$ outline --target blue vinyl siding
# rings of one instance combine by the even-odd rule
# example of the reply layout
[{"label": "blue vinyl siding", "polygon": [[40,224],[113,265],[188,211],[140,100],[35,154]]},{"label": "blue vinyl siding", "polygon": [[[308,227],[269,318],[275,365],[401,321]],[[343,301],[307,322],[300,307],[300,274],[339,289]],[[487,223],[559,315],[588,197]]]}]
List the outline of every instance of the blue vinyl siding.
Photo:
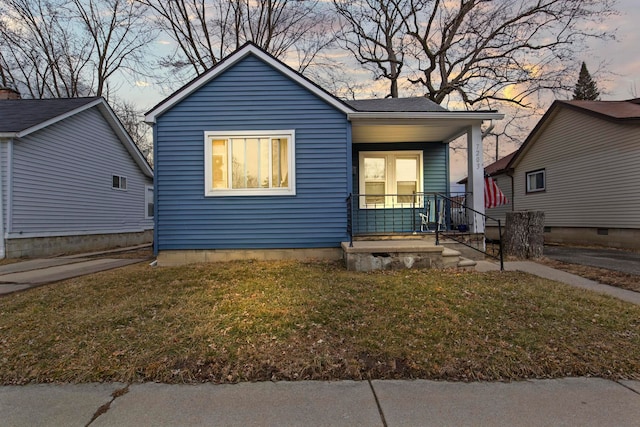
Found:
[{"label": "blue vinyl siding", "polygon": [[[423,151],[423,192],[428,193],[440,193],[447,194],[449,190],[448,175],[448,145],[440,142],[427,142],[425,143],[397,143],[353,144],[353,154],[352,158],[353,170],[353,194],[359,194],[359,176],[358,165],[360,152],[375,151]],[[425,213],[426,207],[386,209],[360,209],[358,201],[354,201],[354,222],[357,226],[356,233],[372,233],[411,232],[420,228],[420,221],[419,212]],[[432,201],[431,214],[435,216],[435,205]]]},{"label": "blue vinyl siding", "polygon": [[[152,179],[144,175],[102,114],[97,108],[90,108],[13,142],[11,189],[11,227],[7,232],[15,234],[49,235],[139,232],[153,228],[153,219],[145,219],[145,185],[152,185]],[[127,177],[127,191],[112,189],[112,175]]]},{"label": "blue vinyl siding", "polygon": [[[158,117],[155,128],[157,250],[194,249],[292,248],[337,247],[346,237],[346,217],[348,133],[346,116],[256,57],[249,55]],[[296,196],[246,196],[204,197],[204,131],[281,130],[295,129]]]}]

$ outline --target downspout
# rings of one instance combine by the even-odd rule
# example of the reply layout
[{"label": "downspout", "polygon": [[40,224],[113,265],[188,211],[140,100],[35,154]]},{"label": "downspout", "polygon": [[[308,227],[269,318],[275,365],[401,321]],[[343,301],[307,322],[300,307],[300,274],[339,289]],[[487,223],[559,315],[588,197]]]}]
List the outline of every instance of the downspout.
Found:
[{"label": "downspout", "polygon": [[493,119],[490,120],[490,124],[489,126],[486,130],[482,132],[482,137],[483,139],[490,134],[490,132],[494,129],[495,125],[494,124]]},{"label": "downspout", "polygon": [[153,153],[153,190],[154,213],[153,246],[153,254],[156,258],[159,252],[158,235],[158,222],[159,224],[158,215],[159,210],[158,205],[159,182],[157,170],[158,158],[158,153],[157,128],[157,124],[154,122],[151,127],[152,127]]},{"label": "downspout", "polygon": [[7,161],[6,168],[7,166],[6,174],[7,178],[6,187],[6,207],[5,205],[6,213],[6,222],[4,230],[6,236],[8,237],[12,231],[13,213],[13,155],[14,139],[9,139],[7,149]]},{"label": "downspout", "polygon": [[509,178],[510,176],[511,184],[511,206],[512,206],[511,210],[515,212],[515,193],[514,176],[514,172],[513,168],[506,170],[506,174]]},{"label": "downspout", "polygon": [[[4,183],[2,177],[2,173],[4,166],[4,157],[0,157],[0,259],[4,259],[6,257],[5,244],[5,238],[4,215]],[[4,140],[0,140],[0,153],[3,151],[1,146],[7,142]]]}]

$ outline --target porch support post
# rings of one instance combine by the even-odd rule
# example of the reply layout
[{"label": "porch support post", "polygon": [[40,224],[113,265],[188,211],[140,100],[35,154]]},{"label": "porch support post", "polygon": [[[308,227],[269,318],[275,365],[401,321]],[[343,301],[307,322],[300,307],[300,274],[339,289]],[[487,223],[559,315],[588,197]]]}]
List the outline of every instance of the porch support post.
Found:
[{"label": "porch support post", "polygon": [[[482,214],[485,214],[484,201],[484,181],[483,150],[481,124],[479,123],[471,126],[467,133],[468,163],[468,175],[469,188],[472,192],[471,196],[466,199],[470,202],[469,207]],[[472,233],[485,233],[485,226],[483,217],[474,212],[471,227]]]}]

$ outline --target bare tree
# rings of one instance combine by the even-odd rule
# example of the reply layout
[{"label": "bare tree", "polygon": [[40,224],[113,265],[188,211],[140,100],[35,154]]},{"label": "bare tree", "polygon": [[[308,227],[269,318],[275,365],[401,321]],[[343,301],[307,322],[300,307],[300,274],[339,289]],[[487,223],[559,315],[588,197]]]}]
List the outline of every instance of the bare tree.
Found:
[{"label": "bare tree", "polygon": [[144,14],[144,9],[140,4],[126,0],[72,0],[69,10],[70,16],[77,19],[83,24],[83,28],[91,41],[92,47],[91,63],[92,81],[92,92],[97,96],[106,95],[105,91],[107,82],[116,72],[123,71],[131,72],[140,70],[144,61],[144,54],[148,45],[156,36],[155,31],[149,27]]},{"label": "bare tree", "polygon": [[491,106],[496,102],[527,106],[531,95],[543,90],[568,91],[573,89],[573,66],[576,52],[581,52],[587,40],[594,38],[608,38],[613,36],[594,24],[614,13],[614,0],[459,0],[455,1],[435,0],[334,0],[337,10],[345,19],[348,25],[346,46],[361,63],[373,64],[379,68],[379,76],[389,79],[392,85],[399,77],[389,65],[394,63],[397,69],[410,68],[409,81],[422,88],[426,96],[437,103],[460,102],[470,108]]},{"label": "bare tree", "polygon": [[606,38],[612,36],[593,24],[614,13],[612,0],[504,0],[500,2],[481,0],[440,1],[412,0],[413,6],[421,11],[416,13],[405,12],[406,33],[412,40],[415,48],[416,74],[410,81],[423,86],[428,97],[440,104],[454,97],[470,107],[477,105],[490,105],[495,101],[527,106],[529,96],[542,90],[565,91],[573,89],[573,73],[568,67],[589,38]]},{"label": "bare tree", "polygon": [[55,97],[73,97],[88,94],[90,88],[84,77],[84,72],[88,65],[91,54],[91,49],[86,38],[75,32],[73,24],[64,13],[61,2],[54,0],[0,0],[0,65],[3,69],[4,78],[12,80],[12,84],[32,98]]},{"label": "bare tree", "polygon": [[169,56],[162,59],[162,65],[168,66],[174,70],[190,70],[184,78],[201,74],[224,57],[245,43],[251,41],[278,58],[283,59],[289,54],[298,62],[297,67],[299,71],[304,71],[333,40],[333,31],[327,29],[332,17],[320,6],[320,0],[137,0],[148,7],[154,12],[157,25],[176,42],[175,51]]},{"label": "bare tree", "polygon": [[333,0],[334,8],[344,22],[344,26],[338,34],[338,38],[341,42],[343,47],[350,51],[359,63],[373,72],[376,79],[388,79],[390,87],[387,97],[398,98],[398,81],[404,64],[405,42],[404,21],[417,12],[407,0],[394,1],[384,0]]},{"label": "bare tree", "polygon": [[154,33],[146,23],[141,5],[124,0],[74,0],[70,2],[63,0],[0,0],[0,68],[4,84],[10,83],[18,88],[25,96],[33,98],[68,97],[95,95],[106,95],[108,84],[117,73],[141,69],[145,47],[154,38]]},{"label": "bare tree", "polygon": [[144,121],[144,112],[136,108],[133,103],[126,101],[116,101],[111,104],[114,111],[125,129],[129,134],[134,142],[151,165],[153,165],[153,144],[150,132],[150,128]]}]

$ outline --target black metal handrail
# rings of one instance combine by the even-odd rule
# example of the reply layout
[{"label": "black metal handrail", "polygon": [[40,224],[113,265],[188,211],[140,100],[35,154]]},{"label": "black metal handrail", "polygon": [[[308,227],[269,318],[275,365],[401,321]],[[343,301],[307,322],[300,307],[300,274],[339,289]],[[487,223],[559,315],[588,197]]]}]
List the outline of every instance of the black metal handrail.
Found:
[{"label": "black metal handrail", "polygon": [[[370,235],[434,233],[437,246],[439,245],[441,236],[448,238],[500,261],[500,267],[503,271],[502,229],[500,220],[479,212],[467,206],[469,193],[452,193],[448,194],[416,192],[412,194],[350,194],[347,198],[347,231],[351,246],[353,246],[353,237]],[[473,221],[482,220],[485,226],[492,220],[498,225],[499,245],[498,255],[495,255],[486,250],[486,239],[483,239],[482,249],[468,243],[477,237],[477,233],[472,233]]]},{"label": "black metal handrail", "polygon": [[500,264],[500,270],[504,271],[504,264],[503,249],[501,220],[496,218],[491,217],[474,209],[467,207],[465,203],[463,206],[460,202],[453,200],[445,195],[438,193],[438,197],[449,202],[452,204],[457,204],[458,209],[463,209],[466,213],[470,212],[481,217],[483,221],[485,232],[486,234],[486,226],[488,221],[493,221],[497,223],[498,231],[498,241],[499,247],[498,254],[494,255],[486,250],[486,243],[487,239],[485,237],[485,250],[481,250],[469,244],[460,238],[462,234],[451,233],[446,231],[441,232],[436,229],[436,244],[439,245],[439,236],[443,235],[448,238],[495,259],[499,260]]}]

